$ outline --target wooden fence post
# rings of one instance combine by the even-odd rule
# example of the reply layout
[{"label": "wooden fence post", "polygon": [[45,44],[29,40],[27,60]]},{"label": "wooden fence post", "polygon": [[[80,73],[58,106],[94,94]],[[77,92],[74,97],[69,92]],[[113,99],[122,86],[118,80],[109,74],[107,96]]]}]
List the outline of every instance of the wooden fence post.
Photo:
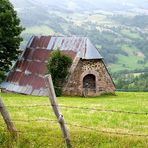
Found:
[{"label": "wooden fence post", "polygon": [[7,128],[12,135],[16,137],[19,136],[17,134],[17,130],[14,124],[13,123],[11,118],[7,110],[1,97],[0,98],[0,111],[5,122],[7,126]]},{"label": "wooden fence post", "polygon": [[54,112],[57,118],[59,123],[65,139],[67,147],[69,148],[73,147],[72,146],[70,142],[70,137],[69,132],[65,123],[64,118],[61,112],[60,111],[56,97],[56,96],[52,80],[51,75],[46,75],[44,81],[45,79],[45,83],[49,94],[49,99],[52,106]]}]

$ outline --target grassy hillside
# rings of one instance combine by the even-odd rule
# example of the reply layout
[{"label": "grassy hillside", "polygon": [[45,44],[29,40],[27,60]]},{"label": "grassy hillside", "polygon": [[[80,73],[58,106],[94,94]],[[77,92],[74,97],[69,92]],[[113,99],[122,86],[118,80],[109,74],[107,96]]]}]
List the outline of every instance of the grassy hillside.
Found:
[{"label": "grassy hillside", "polygon": [[118,0],[106,0],[102,1],[94,0],[93,1],[83,0],[79,1],[79,0],[72,1],[63,0],[59,1],[57,0],[53,1],[43,0],[45,1],[33,0],[11,0],[15,7],[21,20],[22,25],[27,28],[22,34],[24,41],[21,46],[21,48],[25,48],[28,40],[33,35],[62,35],[69,36],[73,35],[82,36],[88,36],[93,43],[98,49],[101,53],[109,67],[112,72],[138,70],[142,71],[148,70],[148,30],[148,6],[146,0],[139,1],[137,0],[131,0],[130,2],[127,0],[123,0],[119,2]]},{"label": "grassy hillside", "polygon": [[[29,39],[31,35],[65,35],[72,36],[70,35],[84,36],[88,36],[93,43],[98,49],[100,51],[109,67],[112,72],[116,72],[124,70],[148,69],[148,53],[147,55],[148,46],[147,42],[148,40],[147,36],[148,36],[147,30],[148,28],[147,15],[142,15],[131,13],[116,14],[109,12],[101,12],[101,11],[77,13],[71,13],[55,11],[50,11],[46,12],[44,9],[42,12],[42,7],[38,7],[43,14],[38,15],[34,9],[32,14],[27,14],[28,10],[24,10],[20,15],[22,22],[26,27],[26,29],[23,33],[24,41],[21,47],[25,47],[26,43]],[[29,15],[28,17],[24,17],[24,15]],[[140,21],[136,20],[140,18]]]},{"label": "grassy hillside", "polygon": [[[132,114],[133,112],[144,113],[148,113],[148,93],[117,93],[116,96],[104,96],[92,98],[68,97],[62,97],[58,98],[58,101],[61,106],[61,110],[64,116],[68,126],[71,136],[72,143],[73,147],[85,147],[89,148],[94,147],[108,147],[113,148],[118,147],[122,148],[129,147],[133,147],[137,148],[141,147],[146,148],[148,141],[148,137],[144,136],[135,136],[138,135],[148,135],[148,122],[146,114]],[[10,114],[17,128],[20,132],[19,135],[19,139],[16,144],[8,134],[6,129],[6,127],[0,115],[0,147],[14,147],[19,148],[23,147],[26,148],[30,147],[34,148],[39,147],[50,147],[54,148],[59,147],[64,147],[64,143],[60,129],[52,110],[50,106],[43,106],[49,104],[48,97],[38,97],[28,96],[13,94],[7,94],[1,93],[0,95],[2,96]],[[31,107],[31,105],[44,105],[42,106]],[[122,112],[113,112],[115,111],[124,111]],[[89,108],[95,108],[93,109],[87,109]],[[79,108],[72,108],[77,107]]]}]

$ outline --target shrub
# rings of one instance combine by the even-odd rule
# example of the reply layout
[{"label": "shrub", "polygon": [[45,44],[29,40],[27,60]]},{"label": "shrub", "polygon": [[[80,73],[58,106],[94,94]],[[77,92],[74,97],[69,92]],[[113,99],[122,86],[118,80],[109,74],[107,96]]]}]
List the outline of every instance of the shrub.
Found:
[{"label": "shrub", "polygon": [[4,82],[5,76],[5,75],[3,71],[0,71],[0,84],[3,80]]},{"label": "shrub", "polygon": [[68,74],[68,70],[72,63],[72,59],[68,56],[64,54],[58,49],[54,51],[53,50],[52,54],[49,59],[48,64],[48,73],[51,74],[55,90],[55,92],[57,96],[61,96],[62,94],[62,89],[64,81]]}]

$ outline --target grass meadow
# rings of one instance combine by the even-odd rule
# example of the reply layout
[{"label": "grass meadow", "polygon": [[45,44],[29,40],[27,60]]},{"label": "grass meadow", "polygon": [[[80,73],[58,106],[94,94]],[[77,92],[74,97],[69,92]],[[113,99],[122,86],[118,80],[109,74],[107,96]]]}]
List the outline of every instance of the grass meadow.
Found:
[{"label": "grass meadow", "polygon": [[[133,92],[128,93],[118,92],[115,96],[107,95],[92,98],[70,97],[59,97],[58,102],[61,106],[60,108],[63,115],[67,124],[70,133],[72,146],[75,148],[148,148],[148,113],[148,93],[144,93],[140,92],[137,93]],[[9,134],[3,120],[0,115],[0,147],[9,148],[64,148],[65,144],[59,125],[56,121],[56,118],[51,108],[48,97],[24,96],[26,95],[12,94],[0,93],[11,116],[16,127],[19,132],[19,137],[16,142]],[[132,114],[133,112],[143,113],[145,114]],[[122,112],[113,112],[115,111],[124,111]]]}]

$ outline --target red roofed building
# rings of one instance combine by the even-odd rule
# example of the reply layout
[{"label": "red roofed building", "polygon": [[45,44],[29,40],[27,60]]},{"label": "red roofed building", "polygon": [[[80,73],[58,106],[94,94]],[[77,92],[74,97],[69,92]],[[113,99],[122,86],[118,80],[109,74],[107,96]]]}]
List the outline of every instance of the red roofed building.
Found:
[{"label": "red roofed building", "polygon": [[92,96],[96,96],[105,93],[114,93],[115,89],[115,86],[109,73],[103,61],[103,59],[99,52],[92,44],[88,38],[84,37],[67,37],[45,36],[33,36],[30,40],[27,46],[22,55],[16,63],[10,72],[5,83],[4,81],[0,86],[8,91],[25,94],[41,96],[46,96],[47,92],[44,81],[44,76],[47,72],[47,63],[52,51],[58,48],[63,52],[68,55],[74,60],[70,68],[70,73],[63,88],[63,95],[76,96],[81,96],[85,95]]}]

